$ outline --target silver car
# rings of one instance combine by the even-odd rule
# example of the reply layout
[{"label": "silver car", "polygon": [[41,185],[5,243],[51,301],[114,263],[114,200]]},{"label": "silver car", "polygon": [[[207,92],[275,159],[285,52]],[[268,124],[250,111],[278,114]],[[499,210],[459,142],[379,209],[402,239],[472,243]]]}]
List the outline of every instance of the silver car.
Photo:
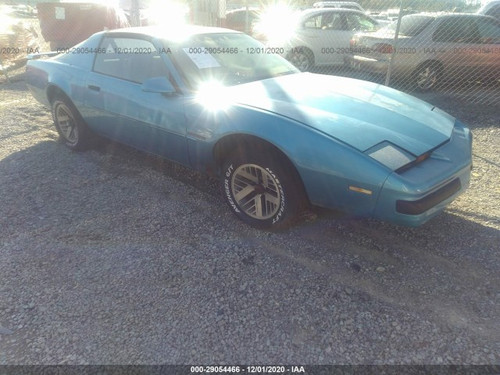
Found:
[{"label": "silver car", "polygon": [[302,71],[307,71],[314,66],[329,65],[343,65],[345,55],[349,53],[349,47],[350,41],[354,34],[361,31],[368,32],[377,30],[379,26],[377,21],[360,11],[348,9],[332,8],[320,8],[316,9],[308,9],[301,12],[293,27],[289,30],[288,37],[275,43],[270,37],[268,45],[276,48],[280,53]]},{"label": "silver car", "polygon": [[393,55],[391,75],[410,80],[419,89],[423,91],[432,89],[444,79],[465,78],[480,78],[489,82],[500,79],[500,22],[492,17],[473,14],[416,14],[402,17],[397,45],[394,49],[394,38],[397,22],[394,22],[374,33],[360,33],[355,35],[351,42],[351,56],[346,57],[346,62],[356,69],[385,75]]}]

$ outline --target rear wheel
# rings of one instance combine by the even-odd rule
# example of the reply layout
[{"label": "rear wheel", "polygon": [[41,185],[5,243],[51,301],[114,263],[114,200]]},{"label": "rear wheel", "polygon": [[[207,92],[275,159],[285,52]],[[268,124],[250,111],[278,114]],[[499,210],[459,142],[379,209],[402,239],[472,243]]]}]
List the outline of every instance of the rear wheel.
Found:
[{"label": "rear wheel", "polygon": [[89,146],[90,138],[90,132],[80,115],[72,103],[67,99],[63,97],[56,97],[52,103],[52,113],[55,126],[59,134],[61,140],[68,148],[75,150],[83,150]]},{"label": "rear wheel", "polygon": [[291,225],[304,206],[306,201],[301,182],[291,164],[276,152],[267,151],[258,153],[234,153],[227,158],[224,166],[222,180],[222,189],[226,201],[236,216],[246,223],[256,228],[263,229],[282,229]]},{"label": "rear wheel", "polygon": [[314,57],[313,53],[309,49],[303,48],[298,48],[291,52],[286,58],[296,67],[303,72],[311,70],[314,64]]}]

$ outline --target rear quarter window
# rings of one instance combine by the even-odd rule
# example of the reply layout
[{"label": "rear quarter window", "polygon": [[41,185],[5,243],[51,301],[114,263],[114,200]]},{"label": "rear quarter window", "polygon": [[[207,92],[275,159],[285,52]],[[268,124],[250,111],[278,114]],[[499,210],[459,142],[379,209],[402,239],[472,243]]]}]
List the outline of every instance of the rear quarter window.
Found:
[{"label": "rear quarter window", "polygon": [[492,16],[498,19],[500,19],[500,3],[499,5],[493,6],[490,10],[486,12],[486,15]]},{"label": "rear quarter window", "polygon": [[480,39],[478,27],[475,19],[469,17],[465,18],[459,17],[461,18],[446,18],[441,21],[433,35],[433,41],[445,43],[478,43]]},{"label": "rear quarter window", "polygon": [[[404,36],[413,37],[418,35],[433,22],[435,18],[431,16],[408,15],[402,17],[399,33],[399,35]],[[386,27],[386,28],[395,30],[397,26],[397,21],[395,21]]]},{"label": "rear quarter window", "polygon": [[495,20],[486,18],[478,21],[478,29],[480,36],[480,40],[482,44],[500,44],[500,22],[496,22]]}]

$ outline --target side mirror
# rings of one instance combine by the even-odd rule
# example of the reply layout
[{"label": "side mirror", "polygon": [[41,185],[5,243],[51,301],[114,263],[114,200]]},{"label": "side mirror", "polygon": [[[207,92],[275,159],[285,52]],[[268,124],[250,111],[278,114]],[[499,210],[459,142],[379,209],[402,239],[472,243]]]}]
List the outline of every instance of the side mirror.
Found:
[{"label": "side mirror", "polygon": [[164,94],[172,94],[176,93],[176,90],[169,80],[165,77],[154,77],[146,80],[142,83],[142,91],[147,92],[157,93]]}]

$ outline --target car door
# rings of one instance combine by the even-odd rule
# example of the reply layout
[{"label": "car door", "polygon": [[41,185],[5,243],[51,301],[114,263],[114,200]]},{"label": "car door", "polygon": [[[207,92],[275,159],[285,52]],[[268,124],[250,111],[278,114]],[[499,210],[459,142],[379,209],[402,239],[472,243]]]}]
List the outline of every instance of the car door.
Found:
[{"label": "car door", "polygon": [[298,39],[302,41],[313,51],[316,65],[338,65],[343,64],[343,60],[342,49],[348,49],[350,40],[352,33],[346,30],[346,26],[345,19],[342,12],[332,10],[313,15],[304,21],[302,29],[298,35]]},{"label": "car door", "polygon": [[433,43],[430,49],[436,55],[436,59],[442,63],[446,80],[447,79],[465,78],[466,79],[474,77],[478,72],[482,64],[481,47],[479,33],[474,16],[462,16],[458,17],[447,17],[443,19],[434,32],[432,38]]},{"label": "car door", "polygon": [[169,77],[170,73],[164,60],[169,57],[158,52],[152,41],[128,36],[105,36],[102,41],[95,59],[93,70],[88,76],[85,97],[85,118],[91,128],[107,137],[145,151],[153,153],[184,164],[188,164],[186,136],[186,123],[184,109],[184,96],[174,94],[166,95],[156,92],[145,92],[142,85],[147,79],[157,77]]},{"label": "car door", "polygon": [[500,79],[500,23],[496,20],[484,17],[482,17],[477,20],[478,30],[480,35],[481,51],[480,49],[481,69],[482,76],[488,79],[496,80]]}]

